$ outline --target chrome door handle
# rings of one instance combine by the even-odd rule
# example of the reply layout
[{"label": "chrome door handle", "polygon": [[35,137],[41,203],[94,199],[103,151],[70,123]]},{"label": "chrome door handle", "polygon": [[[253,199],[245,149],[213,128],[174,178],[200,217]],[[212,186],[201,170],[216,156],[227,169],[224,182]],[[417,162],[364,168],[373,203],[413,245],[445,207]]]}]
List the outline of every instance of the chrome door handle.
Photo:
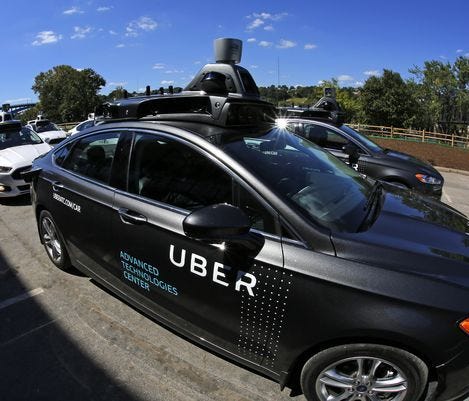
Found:
[{"label": "chrome door handle", "polygon": [[119,208],[118,211],[121,221],[126,224],[142,224],[147,222],[147,217],[143,215],[137,213],[125,208]]}]

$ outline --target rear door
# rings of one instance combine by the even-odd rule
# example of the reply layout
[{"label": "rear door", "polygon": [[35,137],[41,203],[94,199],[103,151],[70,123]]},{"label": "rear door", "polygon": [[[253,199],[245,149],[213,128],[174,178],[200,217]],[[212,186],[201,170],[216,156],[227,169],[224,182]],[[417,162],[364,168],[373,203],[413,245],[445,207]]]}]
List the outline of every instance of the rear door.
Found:
[{"label": "rear door", "polygon": [[47,182],[46,204],[67,243],[69,250],[80,266],[94,271],[98,270],[109,262],[110,242],[111,238],[109,229],[110,219],[113,212],[114,190],[109,184],[112,166],[121,134],[120,132],[110,132],[86,136],[58,150],[54,155],[54,173],[47,172],[43,175]]}]

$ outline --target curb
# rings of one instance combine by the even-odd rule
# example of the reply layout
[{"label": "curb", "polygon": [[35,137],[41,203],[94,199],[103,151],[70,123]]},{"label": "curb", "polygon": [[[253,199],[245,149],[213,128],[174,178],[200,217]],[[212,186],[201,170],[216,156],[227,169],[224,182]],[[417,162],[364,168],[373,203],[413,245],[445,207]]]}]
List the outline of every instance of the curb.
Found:
[{"label": "curb", "polygon": [[455,173],[463,175],[469,176],[469,171],[464,170],[460,170],[452,168],[442,167],[436,166],[432,166],[436,169],[441,172]]}]

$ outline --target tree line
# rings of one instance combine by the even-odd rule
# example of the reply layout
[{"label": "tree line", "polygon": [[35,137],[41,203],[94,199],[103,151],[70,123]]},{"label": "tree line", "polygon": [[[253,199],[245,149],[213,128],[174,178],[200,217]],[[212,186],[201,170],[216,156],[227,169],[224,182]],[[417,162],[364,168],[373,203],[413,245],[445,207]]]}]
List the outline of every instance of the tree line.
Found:
[{"label": "tree line", "polygon": [[[345,111],[347,122],[421,129],[451,133],[467,133],[469,124],[469,58],[459,57],[453,62],[436,60],[426,61],[422,67],[415,66],[409,70],[410,78],[404,79],[399,73],[386,69],[378,76],[370,76],[361,87],[341,87],[337,79],[331,79],[314,86],[271,86],[259,88],[262,98],[280,106],[310,106],[316,103],[322,95],[325,87],[335,87],[337,99]],[[61,65],[36,75],[32,89],[40,98],[37,106],[23,114],[22,120],[33,119],[39,112],[43,112],[48,118],[59,123],[83,120],[99,104],[123,97],[125,90],[120,86],[105,96],[99,93],[106,83],[103,77],[91,69],[78,70],[70,66]],[[135,92],[129,95],[139,95]]]}]

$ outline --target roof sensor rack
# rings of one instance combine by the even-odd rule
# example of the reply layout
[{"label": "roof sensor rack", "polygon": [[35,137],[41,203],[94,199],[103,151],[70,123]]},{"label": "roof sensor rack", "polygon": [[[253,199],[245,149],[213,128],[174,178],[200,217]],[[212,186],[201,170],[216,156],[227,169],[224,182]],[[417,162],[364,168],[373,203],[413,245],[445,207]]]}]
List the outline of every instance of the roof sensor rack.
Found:
[{"label": "roof sensor rack", "polygon": [[275,119],[275,107],[270,103],[260,100],[258,88],[249,72],[236,64],[241,60],[242,42],[237,39],[217,39],[214,43],[216,64],[206,64],[184,91],[180,92],[171,86],[167,90],[160,88],[155,96],[148,85],[143,96],[125,97],[114,102],[106,103],[96,108],[96,119],[109,122],[119,120],[139,119],[154,120],[174,120],[198,122],[222,126],[244,126],[263,123],[273,123]]}]

